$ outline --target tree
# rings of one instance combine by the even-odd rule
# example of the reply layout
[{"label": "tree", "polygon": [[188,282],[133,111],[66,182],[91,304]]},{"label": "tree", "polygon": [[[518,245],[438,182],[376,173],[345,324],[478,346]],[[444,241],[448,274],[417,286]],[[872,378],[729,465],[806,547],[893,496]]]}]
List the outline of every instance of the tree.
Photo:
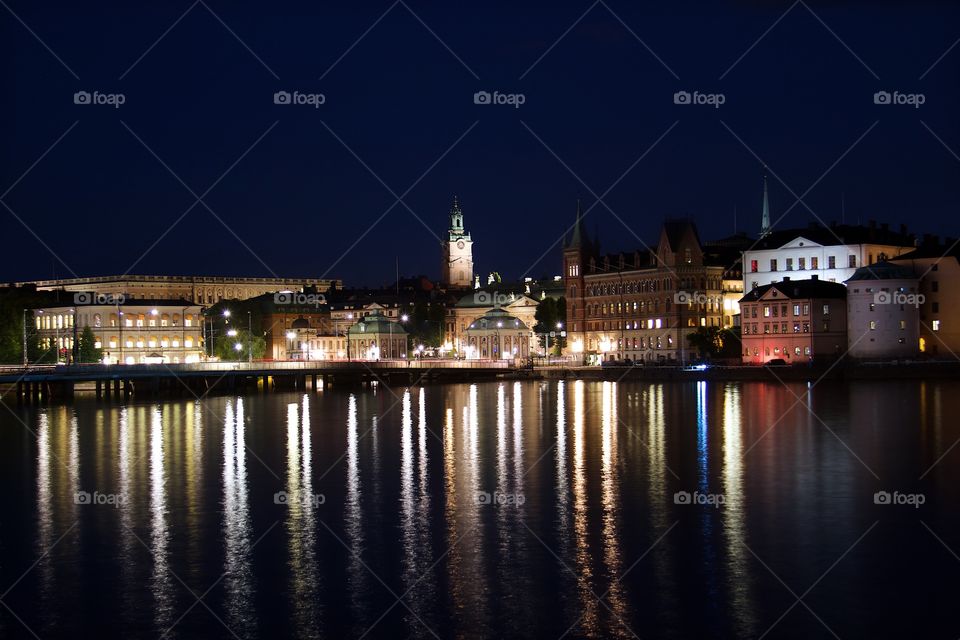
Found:
[{"label": "tree", "polygon": [[214,353],[222,361],[248,361],[250,349],[252,349],[252,359],[257,360],[262,359],[266,350],[266,341],[262,335],[252,334],[246,329],[235,329],[235,335],[216,335]]},{"label": "tree", "polygon": [[700,327],[694,332],[687,335],[687,339],[691,347],[697,350],[701,359],[718,357],[731,358],[738,357],[740,353],[740,333],[738,327],[723,329],[716,327]]},{"label": "tree", "polygon": [[438,347],[442,345],[444,338],[445,310],[442,304],[434,304],[421,301],[403,307],[400,313],[407,316],[407,321],[402,323],[403,328],[407,331],[413,348],[421,344],[430,347]]},{"label": "tree", "polygon": [[[560,335],[561,331],[565,330],[566,312],[566,305],[565,298],[545,298],[539,302],[535,314],[536,323],[533,329],[538,335],[538,340],[541,348],[545,348],[548,336],[551,351],[558,356],[566,345],[566,338]],[[549,332],[555,332],[555,337],[549,337]]]},{"label": "tree", "polygon": [[96,347],[96,338],[91,328],[85,325],[78,339],[77,356],[78,363],[89,363],[100,362],[102,359],[102,349]]}]

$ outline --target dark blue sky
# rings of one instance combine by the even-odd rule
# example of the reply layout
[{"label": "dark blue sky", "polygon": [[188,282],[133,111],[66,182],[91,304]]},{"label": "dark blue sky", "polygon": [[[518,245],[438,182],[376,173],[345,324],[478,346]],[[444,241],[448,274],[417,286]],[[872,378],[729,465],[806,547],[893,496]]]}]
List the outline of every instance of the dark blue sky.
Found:
[{"label": "dark blue sky", "polygon": [[[654,242],[664,216],[692,215],[705,239],[732,233],[736,206],[740,228],[755,233],[759,223],[762,158],[769,168],[773,220],[792,207],[778,228],[839,219],[843,192],[847,222],[874,219],[942,235],[957,235],[959,182],[960,45],[960,9],[939,3],[745,2],[598,3],[582,2],[386,3],[247,2],[83,3],[6,1],[10,11],[0,6],[0,48],[3,64],[0,173],[4,244],[1,280],[122,273],[338,276],[355,285],[391,282],[397,256],[403,273],[438,276],[438,246],[453,193],[460,197],[480,273],[497,269],[509,277],[559,273],[558,239],[573,218],[576,197],[589,208],[637,159],[646,154],[602,200],[588,215],[588,229],[598,225],[605,248],[612,251]],[[324,94],[323,106],[275,105],[272,96],[278,91]],[[474,92],[523,93],[523,106],[474,105]],[[75,91],[124,94],[123,106],[73,104]],[[724,94],[723,106],[673,104],[676,91]],[[873,104],[876,91],[923,94],[923,106]],[[196,196],[202,194],[231,168],[191,211]],[[416,182],[402,202],[377,221]],[[793,202],[816,182],[800,206]]]}]

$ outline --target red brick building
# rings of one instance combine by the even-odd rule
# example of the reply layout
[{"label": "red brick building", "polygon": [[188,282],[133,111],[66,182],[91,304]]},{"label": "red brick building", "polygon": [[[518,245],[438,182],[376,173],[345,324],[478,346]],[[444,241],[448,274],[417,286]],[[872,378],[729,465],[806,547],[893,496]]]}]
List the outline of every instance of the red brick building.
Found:
[{"label": "red brick building", "polygon": [[774,359],[782,359],[788,363],[807,363],[813,360],[831,360],[842,356],[847,350],[847,324],[846,287],[842,284],[819,280],[815,275],[812,279],[800,280],[783,279],[783,281],[755,288],[740,299],[743,363],[762,364]]}]

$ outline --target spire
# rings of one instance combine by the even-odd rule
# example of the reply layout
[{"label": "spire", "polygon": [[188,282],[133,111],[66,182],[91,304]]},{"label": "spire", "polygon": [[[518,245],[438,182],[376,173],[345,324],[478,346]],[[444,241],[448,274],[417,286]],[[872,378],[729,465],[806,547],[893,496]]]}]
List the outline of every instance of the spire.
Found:
[{"label": "spire", "polygon": [[464,229],[463,222],[463,216],[458,197],[454,194],[452,206],[449,213],[450,219],[450,232],[453,234],[462,234]]},{"label": "spire", "polygon": [[771,229],[767,181],[766,172],[764,172],[763,181],[763,193],[762,216],[760,236],[764,237],[770,234]]},{"label": "spire", "polygon": [[575,222],[567,247],[570,248],[581,248],[586,244],[588,244],[587,235],[583,227],[581,203],[579,199],[577,199],[576,215]]}]

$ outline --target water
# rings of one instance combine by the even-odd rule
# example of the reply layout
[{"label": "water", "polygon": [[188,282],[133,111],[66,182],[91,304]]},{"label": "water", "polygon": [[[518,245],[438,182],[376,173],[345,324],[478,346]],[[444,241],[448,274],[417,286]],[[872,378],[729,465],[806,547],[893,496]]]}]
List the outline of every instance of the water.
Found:
[{"label": "water", "polygon": [[[960,594],[960,472],[959,383],[892,382],[799,384],[711,383],[505,382],[387,389],[342,390],[113,405],[79,398],[74,405],[0,410],[0,637],[206,638],[291,637],[527,637],[760,638],[959,637],[960,619],[953,613]],[[923,505],[874,504],[877,491]]]}]

